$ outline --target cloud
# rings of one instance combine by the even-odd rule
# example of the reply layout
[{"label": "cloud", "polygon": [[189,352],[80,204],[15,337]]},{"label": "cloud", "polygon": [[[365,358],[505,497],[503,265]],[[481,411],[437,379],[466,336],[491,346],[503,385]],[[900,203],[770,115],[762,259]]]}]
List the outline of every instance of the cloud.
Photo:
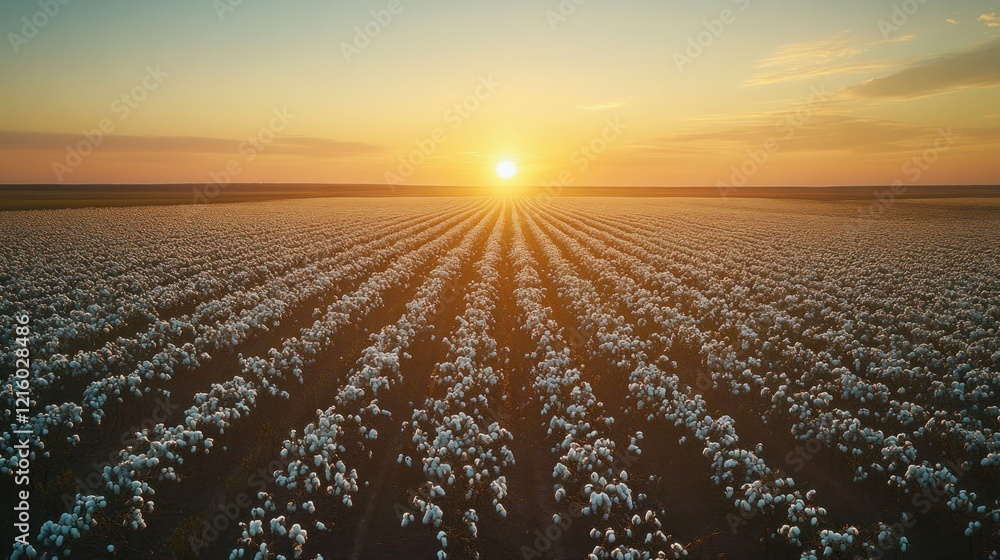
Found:
[{"label": "cloud", "polygon": [[[862,72],[900,66],[898,61],[854,61],[875,43],[861,41],[854,33],[844,32],[827,38],[790,44],[777,49],[769,56],[757,62],[754,67],[758,72],[747,81],[746,85],[761,85],[800,80],[838,73]],[[878,43],[894,43],[911,41],[917,37],[913,33]]]},{"label": "cloud", "polygon": [[769,56],[757,62],[753,68],[762,71],[750,79],[750,84],[763,84],[804,78],[814,75],[817,71],[837,65],[856,56],[862,52],[857,46],[853,35],[845,32],[832,37],[790,44],[779,48]]},{"label": "cloud", "polygon": [[1000,40],[993,40],[966,51],[942,55],[915,63],[906,68],[884,77],[874,78],[847,90],[858,97],[871,98],[887,98],[908,99],[973,87],[988,87],[1000,85]]},{"label": "cloud", "polygon": [[[856,154],[866,157],[876,154],[906,153],[923,149],[942,133],[937,127],[916,126],[896,121],[861,117],[829,112],[817,112],[802,121],[802,125],[793,129],[789,124],[787,113],[774,112],[738,116],[732,126],[707,132],[685,133],[664,137],[643,146],[644,151],[660,154],[743,154],[746,150],[758,148],[771,138],[777,141],[782,152],[839,152]],[[971,146],[1000,146],[1000,126],[954,129],[961,143]]]},{"label": "cloud", "polygon": [[908,34],[893,38],[886,39],[882,42],[889,43],[899,43],[908,42],[913,40],[917,38],[917,34]]},{"label": "cloud", "polygon": [[949,18],[945,20],[946,22],[954,25],[958,24],[958,21],[956,19],[952,18]]},{"label": "cloud", "polygon": [[981,14],[976,20],[982,22],[989,27],[1000,27],[1000,13],[996,12],[992,12],[988,13]]},{"label": "cloud", "polygon": [[612,109],[619,108],[627,104],[629,100],[624,98],[623,100],[619,100],[589,105],[583,105],[574,108],[578,110],[599,111],[611,110]]},{"label": "cloud", "polygon": [[[108,135],[103,138],[96,150],[121,153],[156,153],[227,154],[238,155],[242,140],[189,136],[146,136]],[[282,136],[276,138],[259,152],[263,155],[288,155],[324,159],[348,157],[381,151],[378,147],[364,143],[339,141],[330,139],[299,136]],[[74,146],[85,139],[84,134],[11,131],[0,131],[0,150],[11,151],[19,150],[64,152],[68,146]]]}]

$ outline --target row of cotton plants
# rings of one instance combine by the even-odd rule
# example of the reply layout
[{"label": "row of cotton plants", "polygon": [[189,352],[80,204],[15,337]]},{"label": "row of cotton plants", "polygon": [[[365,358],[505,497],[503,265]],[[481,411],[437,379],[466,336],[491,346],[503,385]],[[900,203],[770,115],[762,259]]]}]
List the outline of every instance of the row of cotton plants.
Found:
[{"label": "row of cotton plants", "polygon": [[[715,419],[708,415],[701,395],[691,393],[690,387],[681,388],[677,375],[669,375],[654,364],[648,363],[645,349],[653,346],[630,335],[624,321],[609,314],[615,308],[600,304],[601,296],[591,283],[578,276],[551,240],[556,239],[579,265],[616,288],[606,296],[632,312],[652,306],[661,306],[662,302],[648,300],[659,296],[637,286],[634,280],[621,274],[605,259],[594,256],[605,253],[598,243],[588,249],[539,216],[546,226],[546,233],[535,227],[534,231],[550,261],[557,285],[576,312],[581,325],[586,332],[594,334],[588,349],[603,355],[614,364],[631,370],[629,392],[637,410],[650,409],[645,415],[646,420],[662,418],[676,425],[685,425],[696,438],[705,444],[704,455],[712,460],[714,483],[726,486],[726,497],[732,500],[736,495],[735,506],[749,514],[764,513],[776,522],[807,523],[813,528],[823,521],[826,510],[810,504],[815,493],[797,490],[792,479],[773,472],[759,456],[761,445],[752,450],[740,449],[734,423],[728,416]],[[793,545],[802,545],[801,528],[794,531],[774,534],[784,537]],[[608,336],[608,326],[618,323],[614,337]],[[733,489],[735,484],[741,484],[740,492]],[[669,361],[663,355],[655,361]]]},{"label": "row of cotton plants", "polygon": [[[31,310],[33,333],[32,346],[34,359],[40,366],[33,373],[33,393],[50,403],[55,393],[75,392],[80,383],[72,376],[87,375],[103,365],[117,370],[145,362],[157,366],[156,350],[170,344],[179,327],[193,319],[182,314],[226,293],[245,292],[306,263],[326,258],[345,247],[341,240],[365,222],[365,208],[349,205],[342,214],[343,223],[303,212],[292,213],[289,219],[275,222],[239,220],[233,224],[233,216],[245,216],[246,208],[221,207],[212,217],[230,229],[203,231],[197,228],[189,235],[163,232],[155,236],[145,231],[124,233],[119,223],[108,226],[123,242],[91,247],[89,237],[67,254],[56,240],[57,251],[42,246],[32,258],[37,263],[54,253],[52,267],[38,266],[18,271],[17,280],[40,281],[40,285],[49,285],[39,276],[54,275],[58,280],[50,287],[55,292],[25,293],[12,296],[18,308]],[[73,308],[47,313],[49,295]],[[387,214],[387,222],[416,223],[421,217]],[[181,212],[157,210],[153,220],[174,225],[176,221],[162,219]],[[229,243],[207,243],[224,235]],[[197,353],[182,358],[197,362]],[[12,335],[13,329],[4,329],[0,336]],[[82,249],[90,259],[76,258]],[[104,265],[108,260],[115,262],[111,271]],[[144,208],[135,211],[144,215],[152,211]],[[143,241],[137,246],[130,242],[137,238]],[[95,241],[108,241],[99,235]],[[181,348],[189,343],[176,342]]]},{"label": "row of cotton plants", "polygon": [[[371,309],[384,303],[380,297],[362,300],[341,298],[333,301],[318,317],[313,324],[301,330],[298,336],[284,340],[280,348],[271,348],[266,357],[254,357],[246,360],[245,369],[270,379],[301,378],[303,367],[314,362],[316,355],[328,347],[334,340],[334,336],[342,324],[363,309]],[[443,238],[455,238],[487,214],[488,208],[478,208],[444,219],[428,220],[429,227],[423,235],[403,237],[401,244],[411,252],[395,255],[391,266],[386,270],[371,276],[364,282],[374,291],[387,282],[396,282],[417,274],[431,256],[438,250]]]},{"label": "row of cotton plants", "polygon": [[[345,237],[341,253],[291,272],[249,292],[239,292],[197,307],[194,313],[168,321],[159,321],[146,333],[138,338],[110,343],[101,350],[73,360],[56,362],[68,366],[73,373],[50,371],[34,379],[65,380],[67,376],[95,377],[83,390],[82,404],[48,405],[45,410],[32,417],[34,453],[44,450],[48,433],[59,433],[75,444],[79,439],[75,431],[81,422],[81,413],[87,413],[94,422],[100,423],[106,413],[106,404],[121,402],[128,394],[139,398],[151,389],[141,387],[146,382],[154,380],[158,389],[169,396],[169,380],[175,371],[192,370],[210,358],[209,353],[238,345],[252,335],[265,332],[285,318],[302,302],[335,289],[343,282],[350,282],[365,275],[372,268],[393,260],[439,232],[422,220],[402,230],[371,239],[368,233]],[[13,456],[13,433],[6,430],[0,438],[0,469],[7,469],[7,459]],[[127,374],[114,375],[115,371],[139,359],[134,356],[157,352]],[[171,340],[186,339],[192,341],[176,347]],[[38,370],[47,371],[43,363]]]},{"label": "row of cotton plants", "polygon": [[[212,222],[179,231],[179,209],[94,210],[38,213],[43,230],[29,249],[0,255],[0,326],[19,308],[39,309],[33,323],[33,459],[45,470],[94,432],[94,452],[118,457],[101,472],[105,489],[84,491],[42,525],[34,542],[14,549],[18,559],[80,552],[79,537],[114,526],[141,532],[163,506],[163,493],[193,475],[193,455],[226,453],[235,427],[259,421],[261,403],[298,394],[292,383],[310,387],[334,348],[351,348],[374,314],[408,304],[401,318],[378,331],[346,377],[335,373],[334,392],[304,431],[293,431],[280,450],[285,467],[248,515],[233,558],[299,558],[355,501],[385,498],[384,492],[358,493],[396,458],[425,482],[401,524],[436,537],[439,558],[494,555],[487,528],[513,532],[522,526],[505,518],[528,489],[507,485],[526,461],[513,462],[511,429],[497,414],[509,381],[522,373],[550,446],[556,527],[582,512],[593,541],[552,543],[558,556],[583,544],[591,558],[678,558],[702,552],[701,545],[680,545],[663,522],[674,502],[663,466],[640,455],[644,431],[680,429],[678,445],[700,450],[724,511],[765,527],[763,544],[798,549],[804,560],[903,553],[933,537],[899,529],[928,522],[988,556],[1000,535],[1000,504],[993,481],[1000,472],[1000,236],[990,220],[969,220],[945,203],[919,215],[899,200],[892,218],[843,233],[851,205],[771,201],[612,200],[566,199],[551,203],[522,201],[414,200],[411,207],[391,200],[223,205],[211,208]],[[120,451],[114,437],[123,409],[149,404],[152,396],[195,393],[187,409],[134,435]],[[514,303],[528,346],[526,371],[510,370],[497,356],[512,334],[497,331],[500,310]],[[787,441],[809,447],[810,457],[794,479],[778,468]],[[0,472],[11,474],[15,427],[7,406],[0,441]],[[430,340],[434,368],[404,368],[413,347]],[[0,214],[0,240],[25,236],[25,223]],[[220,357],[253,346],[272,349],[216,367]],[[870,501],[881,521],[855,525]],[[599,398],[625,401],[614,418]],[[13,377],[0,388],[0,400],[11,405]],[[464,303],[447,298],[467,278]],[[455,320],[455,328],[439,341],[434,330]],[[80,475],[76,459],[56,466]],[[767,442],[765,446],[746,443],[747,432]],[[515,277],[500,277],[507,259]]]},{"label": "row of cotton plants", "polygon": [[[761,446],[752,451],[738,449],[735,445],[738,441],[731,419],[724,417],[714,422],[711,417],[699,418],[704,412],[704,405],[692,407],[691,403],[701,401],[701,395],[691,395],[689,386],[677,399],[677,376],[666,377],[655,365],[646,365],[632,373],[630,391],[634,396],[639,388],[638,408],[648,405],[670,421],[679,422],[679,416],[669,410],[674,407],[682,411],[687,425],[694,431],[697,438],[706,441],[705,455],[713,459],[715,484],[721,484],[734,481],[734,468],[746,473],[740,492],[744,496],[734,502],[748,514],[765,513],[775,525],[784,521],[792,524],[771,534],[772,538],[781,537],[794,546],[815,545],[819,551],[828,551],[822,535],[842,533],[819,527],[826,513],[826,509],[809,504],[815,497],[814,489],[804,493],[794,488],[794,481],[771,471],[759,457]],[[588,270],[598,270],[607,284],[617,287],[609,295],[634,312],[647,310],[661,304],[648,301],[646,296],[657,293],[635,288],[635,280],[616,272],[617,268],[634,271],[636,275],[650,282],[657,273],[644,263],[594,242],[590,248],[596,255],[606,255],[616,261],[617,267],[604,265],[594,255],[583,253],[581,247],[563,238],[574,250],[574,256],[587,264]],[[853,538],[840,542],[837,548],[830,547],[829,553],[856,554],[876,548],[873,529],[871,539]],[[856,527],[848,527],[843,534],[861,534]],[[734,488],[727,485],[726,496],[731,499],[734,495]],[[816,554],[816,549],[803,552],[804,558]],[[905,549],[907,544],[904,536],[897,544]],[[717,443],[707,435],[722,436]],[[642,390],[644,386],[647,400],[643,401]],[[672,395],[671,400],[662,400],[668,394]],[[632,284],[632,288],[621,289]]]},{"label": "row of cotton plants", "polygon": [[[212,293],[201,288],[207,282],[197,277],[181,278],[172,284],[158,285],[147,291],[141,291],[134,297],[143,299],[145,320],[135,326],[140,333],[132,339],[120,337],[90,351],[83,349],[72,351],[76,328],[88,322],[80,318],[66,318],[66,325],[73,325],[73,330],[59,327],[48,328],[33,316],[32,324],[35,335],[32,341],[33,356],[36,364],[30,381],[33,393],[41,399],[48,400],[47,396],[73,389],[81,383],[73,379],[96,375],[106,375],[109,368],[119,369],[144,360],[152,367],[159,364],[160,359],[152,355],[155,350],[171,343],[170,338],[185,331],[185,325],[192,318],[183,316],[170,319],[160,319],[152,307],[159,305],[172,306],[171,301],[189,300],[196,303],[210,297]],[[302,258],[301,242],[292,243],[288,252],[259,251],[256,244],[248,241],[246,246],[236,243],[243,256],[234,258],[232,263],[220,263],[220,270],[203,271],[199,274],[215,274],[221,278],[216,284],[222,285],[220,291],[239,291],[240,282],[234,278],[226,278],[227,274],[246,275],[247,270],[286,270],[289,262]],[[158,278],[145,278],[146,271],[139,269],[128,274],[135,274],[134,289],[143,290]],[[195,364],[198,357],[192,344],[181,344],[184,355],[181,359]],[[111,298],[119,302],[115,312],[127,314],[134,304],[120,301],[126,297]],[[36,309],[36,304],[26,302],[23,308]],[[169,258],[163,259],[180,268],[178,263]],[[118,323],[128,319],[122,316],[112,321]],[[99,321],[107,323],[109,317],[101,317]],[[163,364],[168,368],[177,364]],[[10,393],[3,391],[4,399]],[[284,261],[280,266],[272,263]],[[304,237],[310,232],[301,232]],[[188,258],[192,255],[181,253]]]},{"label": "row of cotton plants", "polygon": [[[740,335],[745,337],[747,335],[753,336],[753,329],[748,329],[745,325],[741,325],[742,329],[742,334]],[[730,376],[730,383],[734,391],[741,390],[745,390],[745,386],[744,388],[743,385],[738,385],[732,382],[732,378]],[[751,359],[748,364],[752,367],[759,366],[759,360],[755,360]],[[770,348],[773,346],[769,343],[764,346],[765,350]],[[753,380],[758,384],[763,385],[764,383],[758,379]],[[740,376],[744,378],[751,373],[745,372]],[[829,396],[824,396],[823,399],[825,400],[829,400]],[[849,375],[848,377],[844,379],[849,379]],[[746,349],[744,347],[744,352]],[[909,403],[906,405],[909,406]]]},{"label": "row of cotton plants", "polygon": [[[559,458],[552,475],[557,481],[554,487],[556,501],[578,501],[582,515],[599,518],[600,526],[592,529],[591,536],[600,542],[591,553],[592,558],[683,558],[688,552],[665,533],[656,511],[643,506],[644,495],[633,495],[626,466],[642,453],[639,444],[643,436],[641,432],[632,435],[627,450],[619,449],[610,432],[615,419],[604,414],[603,405],[595,396],[589,383],[583,381],[581,371],[571,365],[568,347],[561,328],[552,317],[552,310],[544,305],[545,288],[536,268],[537,264],[527,244],[522,225],[523,215],[520,211],[514,224],[515,234],[513,249],[516,269],[515,297],[522,312],[520,322],[537,346],[531,356],[536,362],[532,370],[535,377],[535,393],[548,427],[548,435],[555,444],[552,450]],[[559,524],[563,519],[557,513],[552,522]]]},{"label": "row of cotton plants", "polygon": [[[832,284],[813,286],[808,277],[788,277],[779,289],[796,294],[781,303],[793,302],[787,308],[775,311],[775,321],[785,326],[815,320],[816,311],[824,311],[824,325],[830,324],[828,333],[806,328],[804,334],[820,337],[832,346],[824,358],[833,370],[840,364],[851,366],[862,376],[840,391],[843,397],[870,406],[888,405],[886,416],[900,416],[908,423],[929,417],[926,404],[946,398],[971,402],[964,414],[946,412],[950,418],[936,418],[953,429],[938,431],[952,433],[953,437],[973,451],[992,452],[998,439],[995,430],[989,430],[984,439],[981,433],[969,433],[969,423],[976,430],[982,418],[995,419],[997,411],[976,404],[996,397],[997,378],[988,369],[999,361],[995,329],[985,330],[981,326],[998,316],[998,309],[986,307],[990,298],[965,291],[940,296],[932,292],[935,304],[946,302],[953,312],[943,307],[936,313],[915,313],[912,306],[898,307],[898,296],[891,306],[882,301],[881,310],[855,304],[837,306],[837,301],[868,301],[873,287],[856,278],[844,278],[837,284],[848,286],[860,284],[868,289],[848,291],[837,298],[829,298]],[[750,337],[742,341],[750,352],[766,356],[780,346],[765,338],[762,351],[760,340],[754,340],[754,330],[745,326],[768,316],[755,301],[729,299],[734,310],[744,304],[747,310],[741,316],[728,322],[745,321],[741,330]],[[912,402],[897,400],[884,383],[867,381],[865,377],[890,381],[903,379],[906,385],[900,393],[923,403],[914,410]],[[797,355],[782,355],[793,364],[809,358],[816,360],[815,354],[800,345]],[[770,284],[769,275],[755,270],[753,276],[754,284]],[[933,371],[945,370],[944,379],[959,377],[963,382],[952,382],[946,386]],[[932,332],[944,335],[932,341],[909,344],[908,339],[922,340]],[[823,262],[811,250],[808,264],[814,268]],[[907,291],[904,296],[911,299],[927,299],[927,295]],[[950,346],[957,354],[953,360],[944,349]],[[968,319],[941,319],[957,313]],[[934,323],[922,331],[918,321]],[[941,331],[942,323],[953,327],[946,333]],[[897,344],[912,347],[909,351],[897,348]],[[757,359],[749,363],[750,367],[759,366]],[[889,330],[903,331],[905,338]],[[957,339],[949,343],[941,343],[948,338]],[[776,334],[789,334],[787,328]],[[870,273],[859,267],[861,275]],[[774,268],[783,268],[779,262]]]},{"label": "row of cotton plants", "polygon": [[[900,486],[905,493],[943,492],[948,499],[938,503],[951,511],[970,513],[969,526],[975,531],[995,517],[995,510],[974,505],[975,493],[958,490],[954,474],[945,466],[924,461],[918,468],[914,465],[906,466],[915,460],[916,451],[906,434],[886,437],[879,431],[864,427],[850,412],[834,408],[832,412],[824,415],[821,421],[793,423],[792,430],[806,426],[799,434],[805,437],[817,437],[843,452],[859,456],[863,454],[874,460],[871,467],[880,472],[896,470],[901,460],[905,476],[889,475],[888,482]],[[778,378],[787,380],[772,393],[763,378],[754,376],[746,369],[740,380],[750,380],[758,387],[763,386],[762,395],[771,397],[774,404],[782,403],[799,421],[810,417],[806,412],[829,403],[836,388],[828,384],[803,391],[792,392],[787,389],[789,382],[783,373]],[[727,363],[737,361],[726,356],[744,356],[750,367],[760,364],[753,357],[753,345],[745,345],[740,349],[731,349],[727,344],[716,342],[705,346],[711,350],[705,362],[716,368],[716,379],[725,378],[736,392],[748,389],[735,383]],[[844,368],[835,369],[827,364],[826,372],[836,383],[857,389],[858,383],[849,380],[858,378]],[[980,431],[970,439],[979,442],[986,451],[992,453],[996,432],[986,428],[985,435]],[[920,406],[896,401],[897,409],[904,418],[912,411],[921,412]],[[803,358],[786,351],[776,363],[801,363]],[[630,247],[642,247],[641,237],[635,235],[616,249],[626,250]],[[781,347],[780,340],[771,340],[756,348],[759,357],[768,348]],[[766,311],[759,307],[748,310],[743,319],[768,316]],[[869,475],[860,464],[852,477],[857,481],[864,481]],[[767,275],[755,274],[754,283],[758,285],[768,281]],[[742,324],[742,340],[754,333]],[[746,305],[745,300],[731,302],[733,310]],[[857,414],[869,418],[873,413],[862,407]],[[874,400],[871,394],[865,397],[862,393],[861,402]],[[793,345],[791,351],[801,353],[801,345]],[[933,474],[925,477],[918,475],[924,470]],[[800,310],[795,316],[808,317],[806,313]],[[704,264],[698,263],[700,271],[709,268]],[[625,224],[617,224],[624,230],[632,228]],[[984,467],[989,466],[987,457],[982,462]],[[664,239],[670,235],[665,232],[660,232]],[[918,398],[918,389],[913,391],[914,398]],[[714,294],[721,300],[724,294]],[[959,468],[968,469],[967,463]],[[947,413],[934,414],[947,417]],[[965,415],[966,424],[971,420]],[[927,428],[922,426],[916,433]]]},{"label": "row of cotton plants", "polygon": [[[187,411],[183,424],[166,429],[158,428],[152,439],[144,435],[136,449],[123,451],[123,461],[115,468],[104,470],[109,489],[119,494],[118,489],[140,482],[145,493],[152,495],[155,480],[179,480],[173,464],[183,465],[183,455],[201,450],[207,453],[215,442],[236,419],[246,419],[255,407],[258,390],[265,391],[271,395],[287,396],[275,379],[254,368],[244,367],[244,374],[250,381],[238,376],[226,385],[213,384],[212,392],[206,395],[200,394],[195,397],[195,406]],[[366,317],[375,307],[371,302],[380,302],[388,290],[406,284],[413,275],[413,270],[442,253],[461,236],[465,228],[451,227],[442,231],[432,228],[411,239],[418,249],[395,261],[389,269],[370,278],[353,292],[337,300],[358,313],[341,315],[333,333]],[[205,438],[204,431],[209,428],[220,435],[213,438]],[[130,506],[133,517],[141,518],[142,510]],[[473,222],[466,213],[461,218]],[[448,219],[448,226],[455,225]],[[221,396],[230,397],[220,401]]]},{"label": "row of cotton plants", "polygon": [[[115,338],[154,322],[166,313],[248,287],[289,270],[302,260],[305,254],[310,261],[327,255],[332,242],[348,231],[350,224],[360,222],[363,217],[359,213],[345,216],[348,221],[342,224],[289,223],[247,232],[231,244],[190,247],[184,237],[174,236],[168,240],[152,239],[144,235],[145,247],[116,246],[113,260],[105,247],[73,246],[66,249],[75,253],[84,252],[90,257],[81,270],[69,268],[79,260],[61,250],[50,267],[40,267],[48,274],[39,278],[37,267],[29,279],[33,287],[45,286],[49,291],[19,296],[20,305],[33,311],[34,345],[36,357],[47,360],[54,354],[72,356],[85,346],[99,346],[101,339]],[[277,244],[288,249],[278,252],[269,249]],[[103,265],[109,260],[115,263],[113,269]],[[127,262],[127,257],[136,257],[139,262]]]},{"label": "row of cotton plants", "polygon": [[[180,476],[174,465],[183,465],[185,454],[209,451],[225,430],[238,420],[245,420],[256,406],[258,391],[263,389],[275,395],[274,380],[267,378],[262,372],[246,371],[248,381],[239,375],[229,382],[212,385],[210,392],[196,395],[194,406],[186,411],[183,422],[175,426],[159,425],[135,434],[135,445],[120,452],[121,459],[117,465],[105,467],[102,473],[109,492],[120,499],[125,524],[134,530],[146,527],[145,515],[154,509],[154,486],[157,480],[179,481]],[[396,269],[418,266],[422,262],[413,257],[396,261],[382,282],[366,282],[354,292],[343,296],[339,301],[346,302],[362,312],[352,316],[343,316],[340,327],[363,318],[372,308],[362,303],[382,299],[386,291],[394,286],[403,285],[412,275],[412,271],[405,274]],[[463,228],[455,227],[448,230],[428,229],[407,240],[421,248],[405,257],[420,254],[425,261],[440,253],[459,238]],[[72,528],[80,523],[77,517],[65,514],[56,522],[46,522],[39,537],[53,533],[53,526]],[[470,213],[462,213],[463,219],[469,222]],[[207,437],[206,431],[217,433],[217,437]],[[386,243],[398,242],[388,235]],[[70,539],[66,539],[65,546],[69,546]]]},{"label": "row of cotton plants", "polygon": [[[432,391],[423,408],[414,410],[410,422],[404,422],[403,431],[409,434],[427,482],[413,504],[418,514],[405,513],[401,521],[403,526],[420,523],[432,528],[440,545],[438,557],[442,559],[456,555],[478,557],[474,542],[478,535],[481,508],[489,507],[504,519],[507,513],[503,503],[508,494],[506,472],[516,461],[507,444],[513,439],[512,434],[495,420],[494,408],[499,402],[493,397],[501,388],[503,372],[499,364],[496,341],[493,337],[500,278],[497,270],[502,254],[501,246],[507,227],[505,204],[498,221],[486,243],[483,256],[476,264],[476,280],[467,288],[465,312],[458,317],[459,326],[443,342],[447,349],[445,360],[437,364],[432,379]],[[401,454],[398,461],[412,464],[412,458]]]},{"label": "row of cotton plants", "polygon": [[[807,363],[811,369],[798,380],[813,380],[815,384],[807,391],[789,391],[789,378],[780,373],[776,378],[783,383],[772,389],[762,377],[753,375],[749,368],[741,376],[762,387],[761,395],[770,398],[775,414],[791,419],[793,433],[804,439],[815,438],[848,455],[849,461],[856,465],[852,475],[855,482],[865,482],[871,472],[884,473],[889,484],[900,487],[904,494],[944,491],[949,498],[937,502],[951,511],[966,511],[971,514],[969,523],[974,527],[995,516],[985,506],[974,506],[975,493],[961,491],[956,484],[947,484],[940,490],[928,481],[937,478],[955,478],[955,467],[916,458],[916,449],[911,439],[927,436],[949,442],[959,439],[963,448],[949,450],[948,459],[958,461],[958,470],[965,471],[980,465],[987,472],[997,466],[993,463],[1000,436],[996,430],[975,419],[976,414],[997,421],[997,407],[970,405],[966,409],[951,411],[943,408],[927,414],[924,408],[908,401],[890,400],[885,384],[868,384],[854,372],[839,366],[851,356],[837,353],[835,358],[821,352],[819,361],[799,344],[795,344],[772,363],[786,364]],[[743,327],[744,348],[728,350],[728,355],[744,355],[748,349],[766,355],[769,348],[781,347],[780,340],[773,337],[761,345],[747,342],[747,335],[753,336],[753,330]],[[914,381],[900,387],[899,393],[921,401],[930,392],[919,381],[919,368],[914,368],[916,374],[907,375],[905,379]],[[904,432],[887,436],[880,430],[864,426],[861,419],[896,429],[904,429],[916,419],[914,415],[923,415],[927,425],[918,424],[911,435]],[[715,343],[706,361],[711,365],[724,363],[724,359],[715,358],[726,345]],[[854,408],[845,410],[828,404],[835,399],[858,400]],[[936,471],[940,476],[928,478],[914,476],[921,470]],[[762,310],[750,308],[746,316],[767,316]],[[747,361],[750,367],[760,366],[760,361],[748,356]],[[757,275],[754,282],[761,284],[768,281],[767,275]],[[844,340],[845,330],[840,330],[833,340]],[[961,455],[971,456],[974,462],[962,462]],[[878,400],[889,404],[879,412]],[[905,471],[903,476],[889,474],[898,469]],[[808,316],[800,309],[796,316]]]},{"label": "row of cotton plants", "polygon": [[[293,430],[283,444],[280,454],[287,463],[286,470],[275,472],[276,483],[294,497],[281,512],[271,494],[260,492],[260,504],[251,511],[252,521],[242,524],[244,531],[238,547],[230,557],[236,558],[262,547],[279,547],[288,537],[288,526],[296,512],[310,519],[319,531],[326,525],[316,520],[315,506],[298,510],[297,502],[309,496],[322,495],[337,498],[344,507],[351,507],[363,480],[352,464],[367,461],[379,435],[377,425],[392,412],[381,407],[380,400],[402,381],[401,363],[410,356],[407,351],[419,336],[428,335],[444,305],[444,297],[477,250],[496,218],[497,210],[494,204],[485,219],[481,219],[458,245],[448,251],[419,287],[413,299],[406,304],[407,311],[394,323],[386,326],[371,337],[373,343],[361,352],[361,357],[336,395],[333,406],[317,412],[317,419],[300,432]],[[300,543],[291,542],[296,558],[301,552]],[[257,531],[265,517],[269,531]]]},{"label": "row of cotton plants", "polygon": [[[5,324],[11,304],[32,308],[40,355],[44,353],[42,341],[52,325],[62,329],[60,343],[81,341],[85,332],[100,334],[187,300],[177,297],[185,295],[201,297],[218,287],[233,289],[282,269],[270,265],[283,265],[283,256],[272,247],[302,248],[313,246],[320,251],[347,229],[369,221],[374,210],[388,221],[413,220],[439,209],[439,204],[414,202],[406,207],[376,207],[362,201],[346,199],[334,203],[322,201],[312,205],[271,203],[213,206],[211,213],[197,220],[185,220],[188,209],[181,207],[136,207],[24,212],[7,212],[0,216],[0,241],[13,249],[0,257],[0,324]],[[266,213],[269,219],[248,221],[247,216]],[[8,331],[0,332],[0,343],[7,342]]]}]

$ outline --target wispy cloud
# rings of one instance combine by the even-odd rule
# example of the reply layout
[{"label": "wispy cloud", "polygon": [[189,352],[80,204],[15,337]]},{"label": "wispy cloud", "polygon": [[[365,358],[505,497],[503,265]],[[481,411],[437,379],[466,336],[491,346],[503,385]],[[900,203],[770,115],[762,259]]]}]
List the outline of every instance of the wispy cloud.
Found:
[{"label": "wispy cloud", "polygon": [[952,18],[949,18],[945,20],[946,22],[954,25],[958,24],[958,21],[956,19]]},{"label": "wispy cloud", "polygon": [[574,108],[578,110],[597,111],[613,110],[611,109],[619,108],[626,105],[629,101],[628,99],[621,99],[623,100],[618,100],[600,103],[596,104],[582,105]]},{"label": "wispy cloud", "polygon": [[992,12],[988,13],[984,13],[977,18],[978,21],[982,22],[989,27],[1000,27],[1000,13],[996,12]]},{"label": "wispy cloud", "polygon": [[947,54],[917,62],[899,71],[887,76],[872,79],[847,90],[850,94],[867,98],[893,98],[904,99],[920,97],[972,87],[988,87],[1000,85],[1000,40],[993,40],[966,51]]},{"label": "wispy cloud", "polygon": [[[97,150],[122,153],[170,153],[237,154],[243,140],[190,136],[140,136],[115,135],[104,137]],[[289,155],[323,159],[332,159],[379,152],[380,148],[369,144],[303,136],[282,136],[267,144],[266,154]],[[0,131],[0,150],[14,151],[19,150],[64,152],[67,146],[74,146],[84,138],[79,134],[15,131]]]},{"label": "wispy cloud", "polygon": [[908,42],[916,39],[918,35],[914,34],[905,34],[907,35],[902,35],[898,37],[889,38],[884,40],[883,42],[888,43],[899,43]]},{"label": "wispy cloud", "polygon": [[[843,32],[828,38],[795,43],[781,47],[769,56],[757,62],[754,67],[758,72],[747,81],[747,85],[760,85],[807,79],[830,74],[861,72],[882,69],[901,65],[900,61],[855,61],[874,43],[866,43],[858,39],[854,33]],[[916,35],[911,34],[881,42],[906,42],[915,39]]]}]

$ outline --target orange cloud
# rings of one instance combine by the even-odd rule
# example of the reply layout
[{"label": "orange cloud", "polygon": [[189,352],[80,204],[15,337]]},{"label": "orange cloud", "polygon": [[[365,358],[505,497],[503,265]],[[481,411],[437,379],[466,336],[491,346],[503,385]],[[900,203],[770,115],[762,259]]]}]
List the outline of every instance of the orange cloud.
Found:
[{"label": "orange cloud", "polygon": [[978,21],[982,22],[989,27],[1000,27],[1000,13],[995,12],[991,12],[980,15],[977,19]]},{"label": "orange cloud", "polygon": [[807,79],[825,75],[870,71],[899,66],[900,61],[854,61],[857,57],[865,53],[870,46],[880,43],[894,43],[907,42],[917,38],[914,33],[875,43],[867,43],[859,40],[853,33],[844,32],[831,37],[787,45],[778,49],[770,56],[757,62],[753,67],[759,71],[747,81],[747,85],[760,85]]}]

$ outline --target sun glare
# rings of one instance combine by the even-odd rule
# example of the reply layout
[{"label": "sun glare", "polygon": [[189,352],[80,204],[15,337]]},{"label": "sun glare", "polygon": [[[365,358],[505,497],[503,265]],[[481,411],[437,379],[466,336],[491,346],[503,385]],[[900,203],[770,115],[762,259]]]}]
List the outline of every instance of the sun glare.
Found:
[{"label": "sun glare", "polygon": [[517,168],[515,164],[508,160],[506,160],[499,163],[496,169],[496,172],[499,177],[506,180],[511,178],[517,173]]}]

